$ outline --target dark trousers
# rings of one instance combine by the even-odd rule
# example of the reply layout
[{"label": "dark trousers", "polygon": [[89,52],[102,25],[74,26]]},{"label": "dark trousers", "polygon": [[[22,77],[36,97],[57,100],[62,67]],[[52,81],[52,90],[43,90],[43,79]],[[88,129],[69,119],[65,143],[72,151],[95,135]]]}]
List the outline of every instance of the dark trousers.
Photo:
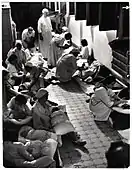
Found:
[{"label": "dark trousers", "polygon": [[130,114],[125,114],[114,111],[112,112],[111,112],[110,116],[112,119],[113,123],[113,127],[118,130],[120,130],[129,129],[130,127]]}]

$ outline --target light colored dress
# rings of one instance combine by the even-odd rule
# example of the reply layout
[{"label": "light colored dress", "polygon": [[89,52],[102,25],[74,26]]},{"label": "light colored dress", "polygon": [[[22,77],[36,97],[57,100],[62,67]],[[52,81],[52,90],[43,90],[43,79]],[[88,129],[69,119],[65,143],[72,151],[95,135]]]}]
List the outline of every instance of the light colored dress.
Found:
[{"label": "light colored dress", "polygon": [[44,17],[43,15],[39,18],[38,23],[38,33],[41,33],[43,37],[43,41],[42,39],[41,41],[39,37],[39,49],[43,56],[43,58],[47,58],[48,60],[49,56],[49,46],[52,39],[52,35],[51,30],[52,32],[52,27],[50,17]]},{"label": "light colored dress", "polygon": [[24,82],[25,86],[30,85],[34,80],[35,82],[35,83],[31,88],[32,93],[34,91],[35,92],[39,90],[41,88],[45,87],[45,81],[44,77],[45,77],[47,73],[47,69],[44,69],[38,66],[33,66],[31,72],[30,70],[30,75],[29,79],[30,77],[30,82],[25,82],[25,84]]},{"label": "light colored dress", "polygon": [[9,62],[8,60],[9,56],[12,56],[10,55],[15,54],[17,57],[17,62],[16,65],[18,70],[19,68],[19,71],[23,70],[23,64],[24,66],[27,60],[26,58],[26,54],[24,50],[23,49],[19,50],[15,47],[14,49],[10,49],[10,50],[7,55],[6,64],[10,63]]},{"label": "light colored dress", "polygon": [[79,54],[81,54],[83,59],[88,59],[89,55],[89,50],[88,46],[84,46],[86,47],[82,47],[81,53]]},{"label": "light colored dress", "polygon": [[77,65],[75,56],[71,54],[66,54],[62,55],[61,59],[60,57],[57,63],[56,70],[56,76],[61,82],[65,82],[70,81],[73,75],[76,71],[77,69]]},{"label": "light colored dress", "polygon": [[48,103],[48,101],[45,105],[45,107],[43,106],[37,101],[34,105],[32,109],[33,119],[33,127],[36,129],[43,129],[45,128],[50,129],[51,127],[50,119],[51,111],[50,112],[51,108],[51,107]]},{"label": "light colored dress", "polygon": [[48,65],[50,65],[54,67],[55,67],[58,60],[61,56],[64,50],[61,48],[57,46],[59,45],[63,45],[63,44],[65,40],[64,36],[60,35],[58,36],[53,37],[50,43],[50,55],[48,59]]},{"label": "light colored dress", "polygon": [[95,117],[95,120],[100,121],[107,121],[110,114],[112,110],[111,108],[114,103],[111,99],[111,98],[114,94],[111,90],[111,89],[106,90],[104,87],[98,87],[100,88],[96,88],[94,93],[91,97],[89,105],[90,110],[91,110]]}]

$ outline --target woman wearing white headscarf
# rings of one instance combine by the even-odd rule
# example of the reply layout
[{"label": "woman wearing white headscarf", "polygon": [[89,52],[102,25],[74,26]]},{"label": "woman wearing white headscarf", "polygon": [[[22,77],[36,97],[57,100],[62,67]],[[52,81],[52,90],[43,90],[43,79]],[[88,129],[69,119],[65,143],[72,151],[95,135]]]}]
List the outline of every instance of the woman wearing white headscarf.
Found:
[{"label": "woman wearing white headscarf", "polygon": [[48,59],[49,57],[49,45],[52,38],[52,32],[51,34],[52,28],[50,17],[48,17],[48,13],[49,13],[48,9],[44,8],[42,11],[42,15],[39,19],[38,21],[38,25],[39,41],[39,49],[45,59]]}]

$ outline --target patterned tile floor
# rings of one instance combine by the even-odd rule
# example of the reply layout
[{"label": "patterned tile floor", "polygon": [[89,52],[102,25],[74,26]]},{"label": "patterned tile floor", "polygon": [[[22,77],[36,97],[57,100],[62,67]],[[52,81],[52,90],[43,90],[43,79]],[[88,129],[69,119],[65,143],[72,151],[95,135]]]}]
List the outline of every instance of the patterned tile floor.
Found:
[{"label": "patterned tile floor", "polygon": [[88,104],[84,101],[87,99],[87,95],[81,90],[77,83],[73,80],[70,82],[65,84],[55,85],[51,85],[46,89],[48,90],[50,94],[49,98],[53,101],[57,102],[60,104],[66,104],[66,107],[68,115],[72,123],[76,130],[81,136],[82,140],[86,140],[87,144],[83,147],[78,147],[72,144],[70,140],[67,139],[69,138],[63,137],[63,144],[61,148],[60,149],[60,153],[64,166],[64,168],[106,168],[107,166],[107,162],[105,156],[105,152],[109,147],[111,142],[114,141],[120,140],[118,133],[114,130],[106,123],[100,122],[102,123],[95,123],[93,116],[89,111],[88,108]]}]

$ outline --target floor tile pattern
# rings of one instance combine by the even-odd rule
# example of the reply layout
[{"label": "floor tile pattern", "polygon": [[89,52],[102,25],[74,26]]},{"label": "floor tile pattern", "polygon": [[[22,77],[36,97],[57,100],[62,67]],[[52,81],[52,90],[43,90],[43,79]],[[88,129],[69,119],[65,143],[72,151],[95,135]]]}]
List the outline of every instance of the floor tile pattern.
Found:
[{"label": "floor tile pattern", "polygon": [[48,86],[47,90],[48,90],[50,95],[49,99],[62,105],[65,104],[69,118],[71,121],[76,130],[80,135],[82,139],[87,141],[87,143],[84,148],[78,147],[72,144],[70,140],[65,136],[63,138],[63,144],[60,150],[61,157],[64,165],[64,168],[106,168],[107,166],[107,162],[105,156],[105,152],[109,147],[111,142],[114,141],[120,140],[120,138],[117,132],[110,127],[109,124],[103,122],[97,123],[94,120],[93,115],[89,112],[88,105],[89,104],[84,101],[87,99],[87,95],[81,90],[77,83],[73,80],[71,81],[63,84],[53,85]]}]

